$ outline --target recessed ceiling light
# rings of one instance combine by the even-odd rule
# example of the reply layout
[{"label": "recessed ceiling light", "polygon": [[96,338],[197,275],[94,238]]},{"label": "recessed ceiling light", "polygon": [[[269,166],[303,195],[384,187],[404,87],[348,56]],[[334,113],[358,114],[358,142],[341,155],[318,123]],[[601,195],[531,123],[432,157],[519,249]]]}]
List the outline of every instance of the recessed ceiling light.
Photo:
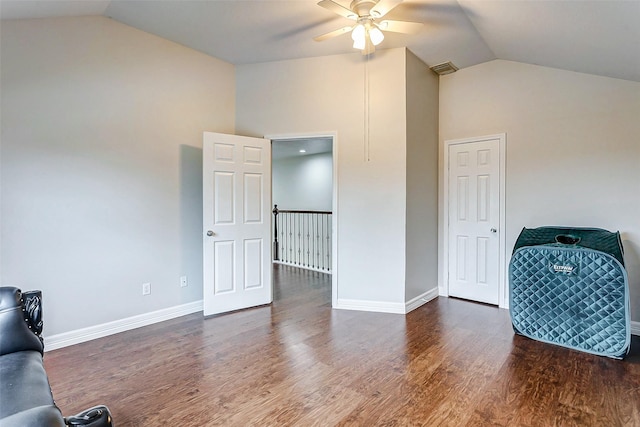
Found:
[{"label": "recessed ceiling light", "polygon": [[306,153],[306,150],[305,149],[301,149],[300,148],[299,153]]}]

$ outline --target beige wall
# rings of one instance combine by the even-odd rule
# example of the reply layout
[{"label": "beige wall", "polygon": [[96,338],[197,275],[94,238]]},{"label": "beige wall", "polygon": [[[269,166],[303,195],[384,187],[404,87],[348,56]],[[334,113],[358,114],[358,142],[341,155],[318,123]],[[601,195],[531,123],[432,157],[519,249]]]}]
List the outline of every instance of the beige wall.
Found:
[{"label": "beige wall", "polygon": [[[640,181],[640,83],[595,76],[519,63],[497,60],[461,70],[441,78],[440,95],[440,143],[446,140],[507,132],[506,164],[506,201],[507,247],[509,253],[521,228],[551,225],[597,227],[621,231],[631,291],[632,320],[640,321],[640,196],[638,192]],[[440,198],[441,212],[444,200],[441,192]]]},{"label": "beige wall", "polygon": [[[405,49],[381,50],[368,62],[359,54],[355,54],[237,66],[237,104],[236,117],[237,133],[254,136],[322,132],[338,132],[334,146],[337,151],[339,194],[336,208],[338,215],[338,299],[343,303],[367,301],[384,304],[404,304],[405,269],[406,145]],[[370,120],[365,124],[365,74],[369,68]],[[369,144],[365,140],[365,126],[369,127]]]},{"label": "beige wall", "polygon": [[412,52],[407,52],[406,58],[407,140],[407,156],[406,160],[407,176],[406,249],[406,279],[405,300],[409,301],[437,287],[437,278],[438,192],[438,90],[439,84],[438,77],[421,61]]},{"label": "beige wall", "polygon": [[[333,158],[331,153],[321,153],[276,159],[272,158],[272,205],[277,204],[279,209],[328,211],[332,211],[333,195]],[[283,144],[295,144],[295,142],[287,141]]]},{"label": "beige wall", "polygon": [[[234,132],[235,83],[234,66],[103,17],[2,21],[1,45],[2,177],[2,284],[44,291],[45,334],[49,336],[202,299],[202,130]],[[141,296],[141,283],[151,281],[152,295]],[[179,288],[180,275],[188,275],[189,287]]]}]

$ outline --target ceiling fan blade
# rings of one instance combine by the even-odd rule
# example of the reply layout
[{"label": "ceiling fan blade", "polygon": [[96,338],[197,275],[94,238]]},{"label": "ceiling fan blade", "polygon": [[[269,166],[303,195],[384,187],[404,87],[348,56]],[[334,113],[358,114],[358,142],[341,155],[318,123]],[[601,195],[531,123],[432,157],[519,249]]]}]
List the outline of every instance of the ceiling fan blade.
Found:
[{"label": "ceiling fan blade", "polygon": [[423,25],[422,23],[403,21],[389,20],[385,20],[377,24],[380,29],[384,31],[395,32],[400,33],[411,34],[419,32]]},{"label": "ceiling fan blade", "polygon": [[402,0],[380,0],[370,11],[371,16],[377,19],[387,14],[391,10],[404,1]]},{"label": "ceiling fan blade", "polygon": [[339,15],[356,21],[358,17],[356,13],[331,0],[322,0],[316,4],[326,9]]},{"label": "ceiling fan blade", "polygon": [[323,41],[328,39],[334,37],[350,32],[352,29],[352,27],[348,26],[321,35],[314,38],[315,41]]}]

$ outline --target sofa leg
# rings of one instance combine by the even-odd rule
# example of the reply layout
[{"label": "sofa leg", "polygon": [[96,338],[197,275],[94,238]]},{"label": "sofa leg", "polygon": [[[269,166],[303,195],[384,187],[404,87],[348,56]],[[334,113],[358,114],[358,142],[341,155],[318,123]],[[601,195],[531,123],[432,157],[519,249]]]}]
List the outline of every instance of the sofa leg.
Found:
[{"label": "sofa leg", "polygon": [[73,416],[67,417],[65,419],[67,426],[98,427],[113,427],[113,423],[110,411],[105,405],[100,405],[88,409],[80,413]]}]

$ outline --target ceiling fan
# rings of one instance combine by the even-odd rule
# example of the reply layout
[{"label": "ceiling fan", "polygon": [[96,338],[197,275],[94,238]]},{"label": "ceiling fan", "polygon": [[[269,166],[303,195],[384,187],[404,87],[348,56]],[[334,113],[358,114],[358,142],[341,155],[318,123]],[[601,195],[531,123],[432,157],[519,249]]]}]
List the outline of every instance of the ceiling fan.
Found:
[{"label": "ceiling fan", "polygon": [[375,51],[375,46],[379,45],[384,39],[383,31],[387,31],[408,34],[417,32],[422,27],[422,23],[404,21],[388,20],[381,19],[404,0],[353,0],[348,9],[332,0],[321,0],[317,5],[355,22],[355,25],[344,27],[316,37],[313,40],[320,41],[351,32],[353,41],[353,47],[361,50],[363,55],[367,55]]}]

